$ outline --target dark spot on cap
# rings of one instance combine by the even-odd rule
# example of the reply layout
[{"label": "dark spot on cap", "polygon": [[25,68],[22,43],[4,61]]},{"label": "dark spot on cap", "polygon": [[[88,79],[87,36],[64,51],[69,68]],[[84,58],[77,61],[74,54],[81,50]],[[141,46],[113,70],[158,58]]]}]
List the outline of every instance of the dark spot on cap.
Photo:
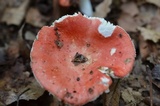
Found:
[{"label": "dark spot on cap", "polygon": [[89,94],[93,94],[94,91],[93,88],[89,88],[88,90]]},{"label": "dark spot on cap", "polygon": [[128,58],[124,60],[124,63],[127,64],[131,62],[131,58]]},{"label": "dark spot on cap", "polygon": [[88,47],[90,47],[90,44],[88,43],[85,45]]},{"label": "dark spot on cap", "polygon": [[80,79],[81,78],[77,77],[77,81],[80,81]]},{"label": "dark spot on cap", "polygon": [[59,29],[56,27],[53,29],[56,31]]},{"label": "dark spot on cap", "polygon": [[62,48],[63,46],[63,42],[62,42],[59,40],[55,40],[55,43],[58,48]]},{"label": "dark spot on cap", "polygon": [[58,37],[60,37],[60,35],[56,30],[55,35]]},{"label": "dark spot on cap", "polygon": [[65,97],[68,98],[72,96],[70,92],[66,92]]},{"label": "dark spot on cap", "polygon": [[83,72],[85,69],[86,68],[82,68]]},{"label": "dark spot on cap", "polygon": [[76,91],[73,91],[73,93],[76,93]]},{"label": "dark spot on cap", "polygon": [[43,64],[44,63],[47,61],[43,60]]},{"label": "dark spot on cap", "polygon": [[121,32],[118,36],[121,38],[122,38],[123,34],[122,36]]},{"label": "dark spot on cap", "polygon": [[94,74],[93,73],[92,69],[90,72],[90,75]]},{"label": "dark spot on cap", "polygon": [[92,81],[92,77],[91,79],[88,80],[91,81]]}]

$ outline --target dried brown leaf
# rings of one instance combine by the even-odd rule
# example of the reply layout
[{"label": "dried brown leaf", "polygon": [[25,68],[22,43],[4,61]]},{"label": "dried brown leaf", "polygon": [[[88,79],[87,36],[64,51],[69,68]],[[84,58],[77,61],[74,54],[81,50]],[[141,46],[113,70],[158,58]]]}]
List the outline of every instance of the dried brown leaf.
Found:
[{"label": "dried brown leaf", "polygon": [[94,11],[93,16],[98,17],[102,17],[102,18],[106,16],[110,11],[110,6],[112,2],[112,0],[105,0],[99,4],[95,9],[95,13]]},{"label": "dried brown leaf", "polygon": [[131,16],[129,14],[123,13],[119,16],[121,17],[118,19],[118,24],[122,27],[127,31],[136,32],[136,28],[139,26],[138,23],[136,23],[135,19]]},{"label": "dried brown leaf", "polygon": [[146,40],[150,40],[156,43],[160,40],[160,32],[150,29],[142,27],[138,27],[138,29],[141,33],[141,34],[144,38]]},{"label": "dried brown leaf", "polygon": [[119,80],[114,80],[114,83],[112,84],[110,89],[111,89],[109,93],[105,94],[105,103],[104,101],[105,106],[119,106],[120,93],[120,89],[119,84],[120,84]]},{"label": "dried brown leaf", "polygon": [[[141,96],[141,93],[137,91],[134,91],[133,89],[128,87],[127,89],[124,90],[121,92],[122,93],[122,97],[123,99],[126,103],[131,105],[131,104],[134,104],[135,105],[138,104],[144,98]],[[130,103],[131,103],[131,104]]]},{"label": "dried brown leaf", "polygon": [[26,13],[26,11],[29,5],[29,0],[24,0],[22,4],[18,7],[10,7],[6,8],[6,11],[5,9],[4,14],[1,20],[1,22],[5,22],[10,25],[11,24],[16,25],[20,25],[22,21],[23,20]]},{"label": "dried brown leaf", "polygon": [[20,47],[19,42],[15,41],[10,41],[10,42],[7,49],[7,55],[10,59],[14,59],[18,57],[19,55]]},{"label": "dried brown leaf", "polygon": [[160,7],[160,0],[145,0],[149,3],[151,3],[159,7]]},{"label": "dried brown leaf", "polygon": [[134,16],[138,14],[139,12],[139,10],[136,4],[134,3],[136,2],[128,2],[124,4],[121,6],[121,8],[123,12],[128,14],[133,17]]},{"label": "dried brown leaf", "polygon": [[[29,77],[30,75],[30,73],[29,72],[25,70],[25,66],[21,63],[17,61],[14,66],[5,71],[3,76],[1,76],[0,83],[0,102],[7,105],[12,103],[13,102],[17,101],[18,95],[22,95],[18,98],[21,99],[28,100],[32,99],[36,99],[44,93],[44,89],[41,88],[37,82],[33,77]],[[27,89],[29,89],[28,91],[24,92]],[[21,94],[23,92],[25,93]]]},{"label": "dried brown leaf", "polygon": [[144,39],[141,35],[139,38],[139,43],[140,53],[142,60],[146,60],[147,56],[148,58],[151,52],[150,47],[150,46]]},{"label": "dried brown leaf", "polygon": [[46,23],[47,18],[40,14],[41,13],[37,10],[39,9],[34,8],[30,8],[27,13],[26,19],[26,23],[28,23],[36,27],[41,27],[45,25]]},{"label": "dried brown leaf", "polygon": [[154,6],[150,5],[141,5],[139,8],[140,13],[138,15],[139,21],[140,19],[143,23],[143,26],[145,24],[149,24],[152,20],[153,18],[159,10]]}]

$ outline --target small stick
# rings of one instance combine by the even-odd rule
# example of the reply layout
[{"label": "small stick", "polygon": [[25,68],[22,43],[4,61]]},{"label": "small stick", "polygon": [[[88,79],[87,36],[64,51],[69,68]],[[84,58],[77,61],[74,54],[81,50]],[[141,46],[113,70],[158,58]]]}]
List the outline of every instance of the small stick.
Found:
[{"label": "small stick", "polygon": [[150,106],[153,106],[153,93],[152,82],[151,69],[150,71],[149,66],[146,66],[146,70],[149,76],[149,80],[150,90]]}]

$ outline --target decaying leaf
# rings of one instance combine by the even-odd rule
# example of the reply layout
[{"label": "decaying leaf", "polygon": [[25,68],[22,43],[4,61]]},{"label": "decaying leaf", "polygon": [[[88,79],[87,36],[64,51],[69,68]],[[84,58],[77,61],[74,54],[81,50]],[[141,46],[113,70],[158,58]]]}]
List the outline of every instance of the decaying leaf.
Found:
[{"label": "decaying leaf", "polygon": [[7,56],[11,59],[14,59],[18,57],[19,55],[20,47],[19,42],[15,41],[10,41],[10,42],[8,46],[6,52],[7,50],[6,54],[7,52]]},{"label": "decaying leaf", "polygon": [[137,22],[136,24],[136,21],[133,17],[126,13],[122,13],[120,16],[120,18],[118,20],[118,25],[122,26],[126,31],[135,32],[136,32],[136,28],[139,26]]},{"label": "decaying leaf", "polygon": [[4,15],[2,15],[7,5],[6,0],[0,0],[0,14],[1,12],[0,19],[2,16]]},{"label": "decaying leaf", "polygon": [[108,12],[109,14],[110,10],[110,6],[112,2],[112,0],[105,0],[99,4],[95,9],[95,13],[94,11],[93,16],[98,17],[102,17],[102,18],[106,16]]},{"label": "decaying leaf", "polygon": [[[30,77],[30,73],[29,72],[25,70],[25,66],[21,63],[17,61],[14,66],[13,66],[4,72],[0,79],[0,102],[7,105],[12,103],[13,102],[17,101],[18,96],[21,94],[22,95],[18,98],[21,99],[28,100],[32,99],[36,99],[44,93],[44,89],[41,88],[37,82],[33,77]],[[26,89],[30,89],[28,91],[24,92]],[[25,92],[22,94],[20,93]]]},{"label": "decaying leaf", "polygon": [[160,65],[155,65],[155,66],[152,71],[152,78],[160,81]]},{"label": "decaying leaf", "polygon": [[26,20],[26,22],[32,25],[37,27],[41,27],[45,25],[46,23],[47,17],[45,17],[39,13],[41,12],[37,11],[39,10],[35,8],[30,8],[27,13]]},{"label": "decaying leaf", "polygon": [[131,88],[128,87],[128,88],[122,91],[121,94],[122,92],[122,97],[124,101],[128,104],[129,103],[138,104],[143,98],[141,95],[141,93],[137,91],[135,91]]},{"label": "decaying leaf", "polygon": [[140,11],[138,15],[139,20],[142,21],[143,25],[145,24],[149,24],[153,19],[153,18],[159,10],[154,6],[150,5],[142,5],[139,7],[139,11]]},{"label": "decaying leaf", "polygon": [[130,2],[128,3],[129,2],[126,3],[121,6],[121,10],[126,13],[132,16],[134,16],[138,14],[139,12],[139,10],[136,4],[134,3],[136,2]]},{"label": "decaying leaf", "polygon": [[104,101],[105,106],[118,106],[119,104],[120,94],[120,90],[119,83],[120,85],[120,80],[114,80],[114,82],[111,86],[110,91],[109,93],[105,94],[105,103]]},{"label": "decaying leaf", "polygon": [[3,16],[1,20],[1,22],[5,22],[9,25],[13,24],[14,25],[20,25],[22,21],[23,20],[27,9],[29,5],[29,0],[24,0],[22,4],[18,7],[10,7],[6,8],[6,9]]},{"label": "decaying leaf", "polygon": [[151,53],[150,46],[144,39],[141,35],[139,38],[139,43],[140,53],[142,60],[146,60],[146,59],[150,54]]},{"label": "decaying leaf", "polygon": [[159,7],[160,7],[160,0],[146,0],[146,1],[155,5]]},{"label": "decaying leaf", "polygon": [[160,32],[158,32],[154,30],[142,27],[138,27],[138,29],[141,33],[141,34],[144,38],[146,40],[150,40],[156,43],[159,41],[160,37]]}]

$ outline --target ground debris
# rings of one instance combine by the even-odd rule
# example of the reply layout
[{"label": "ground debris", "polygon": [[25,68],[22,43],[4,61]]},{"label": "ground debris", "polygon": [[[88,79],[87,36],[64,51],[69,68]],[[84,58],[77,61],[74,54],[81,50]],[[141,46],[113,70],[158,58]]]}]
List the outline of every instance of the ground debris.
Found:
[{"label": "ground debris", "polygon": [[[18,61],[14,64],[16,65],[11,66],[11,67],[4,71],[3,76],[0,77],[0,102],[7,105],[12,103],[16,101],[19,94],[21,94],[21,97],[20,95],[19,100],[23,99],[24,100],[36,99],[44,93],[44,91],[35,80],[33,77],[30,77],[30,73],[26,70],[24,65],[19,61]],[[28,91],[24,92],[26,89],[30,89]],[[22,94],[20,93],[25,92]]]},{"label": "ground debris", "polygon": [[6,8],[6,9],[3,16],[1,20],[1,22],[5,22],[9,25],[20,25],[25,16],[26,11],[29,5],[29,0],[23,0],[22,4],[17,7],[10,7]]}]

